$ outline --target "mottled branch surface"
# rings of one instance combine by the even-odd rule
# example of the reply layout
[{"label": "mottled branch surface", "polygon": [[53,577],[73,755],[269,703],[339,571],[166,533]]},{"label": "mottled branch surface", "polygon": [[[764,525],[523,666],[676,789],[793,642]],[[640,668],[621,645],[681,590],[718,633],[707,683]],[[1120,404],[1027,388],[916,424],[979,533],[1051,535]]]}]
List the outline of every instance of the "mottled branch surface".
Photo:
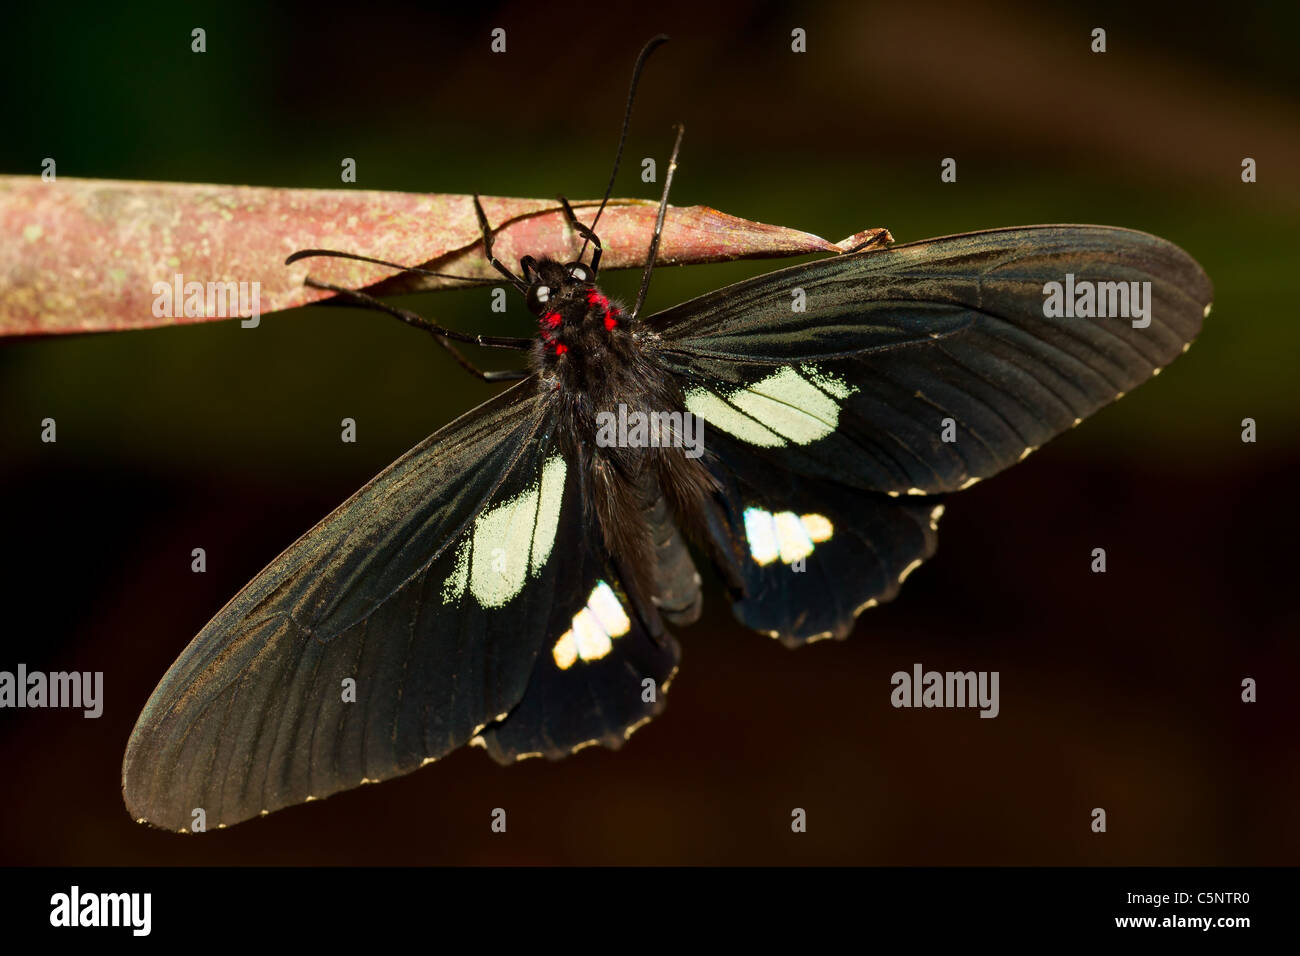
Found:
[{"label": "mottled branch surface", "polygon": [[[213,185],[0,176],[0,232],[5,247],[0,269],[0,335],[30,335],[134,329],[213,320],[221,315],[155,315],[155,284],[175,282],[258,283],[261,313],[301,306],[330,295],[303,285],[307,276],[354,288],[370,288],[382,294],[456,287],[457,281],[405,275],[396,279],[383,267],[340,259],[316,258],[284,266],[286,256],[303,248],[329,248],[470,277],[498,278],[485,259],[470,196],[460,195]],[[706,207],[669,208],[658,261],[678,264],[842,251],[852,240],[837,245],[805,232],[741,220]],[[523,254],[569,259],[581,246],[554,200],[482,197],[490,222],[499,229],[494,252],[512,265]],[[615,199],[602,216],[598,230],[605,247],[602,269],[638,267],[644,263],[657,206],[652,201]],[[574,202],[578,218],[591,221],[597,202]]]}]

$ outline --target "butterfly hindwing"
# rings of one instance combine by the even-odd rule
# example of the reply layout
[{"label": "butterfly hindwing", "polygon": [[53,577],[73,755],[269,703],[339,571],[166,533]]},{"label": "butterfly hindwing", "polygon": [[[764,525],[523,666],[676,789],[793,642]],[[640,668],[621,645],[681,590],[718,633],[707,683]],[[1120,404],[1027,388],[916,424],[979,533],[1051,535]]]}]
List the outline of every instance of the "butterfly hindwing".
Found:
[{"label": "butterfly hindwing", "polygon": [[829,637],[846,638],[861,611],[895,597],[904,578],[935,551],[938,520],[944,509],[938,498],[895,497],[851,488],[834,482],[808,478],[790,470],[769,468],[739,441],[715,434],[709,442],[711,467],[723,489],[709,531],[726,579],[733,582],[735,616],[743,625],[793,646]]},{"label": "butterfly hindwing", "polygon": [[[662,338],[661,355],[682,383],[687,407],[710,426],[760,450],[771,464],[867,490],[890,493],[935,494],[955,491],[997,472],[1150,377],[1182,352],[1198,332],[1210,303],[1210,283],[1196,263],[1177,246],[1144,233],[1102,226],[1040,226],[991,231],[839,256],[743,282],[650,317],[648,326]],[[1135,288],[1145,304],[1146,317],[1068,318],[1044,315],[1052,282],[1105,284],[1115,304]]]},{"label": "butterfly hindwing", "polygon": [[[640,725],[659,713],[680,659],[678,643],[663,629],[653,608],[641,611],[622,589],[614,567],[591,560],[586,574],[576,573],[573,580],[583,582],[567,601],[558,603],[545,646],[535,661],[532,675],[523,698],[504,720],[486,727],[479,739],[495,760],[505,763],[531,756],[562,757],[595,743],[616,749]],[[600,555],[599,541],[591,541],[587,554]]]}]

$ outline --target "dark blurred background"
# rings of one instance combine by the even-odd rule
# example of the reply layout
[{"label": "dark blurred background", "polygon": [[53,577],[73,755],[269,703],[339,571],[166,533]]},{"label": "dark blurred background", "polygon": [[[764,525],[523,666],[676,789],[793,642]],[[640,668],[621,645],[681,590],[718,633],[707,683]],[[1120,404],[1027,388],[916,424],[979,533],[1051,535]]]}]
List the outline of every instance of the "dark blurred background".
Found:
[{"label": "dark blurred background", "polygon": [[[1198,343],[1162,376],[1016,467],[948,501],[938,555],[910,578],[897,602],[864,615],[852,639],[793,651],[737,627],[716,588],[702,622],[679,633],[685,657],[666,712],[616,754],[593,748],[562,762],[499,767],[471,750],[412,775],[195,839],[151,831],[130,822],[119,797],[119,762],[136,715],[166,667],[215,611],[284,547],[409,446],[490,394],[416,332],[370,313],[314,308],[267,316],[255,336],[233,323],[0,344],[0,488],[6,508],[0,668],[103,670],[107,709],[98,721],[67,711],[0,711],[0,863],[452,863],[1295,864],[1300,858],[1295,568],[1300,419],[1296,398],[1300,113],[1294,49],[1300,6],[1101,2],[1059,10],[992,4],[772,4],[653,2],[631,8],[527,2],[461,12],[380,3],[103,5],[87,13],[22,4],[8,11],[0,172],[31,175],[52,155],[62,176],[337,188],[340,158],[357,158],[360,188],[589,199],[604,188],[633,56],[652,33],[673,35],[645,75],[617,195],[657,197],[636,175],[641,156],[665,157],[677,120],[688,128],[673,199],[836,238],[885,225],[902,241],[987,227],[1043,222],[1099,222],[1135,227],[1172,239],[1200,260],[1216,286],[1215,308]],[[912,666],[1001,671],[1001,715],[890,708],[890,674]],[[408,300],[452,328],[525,334],[531,325],[520,299],[493,317],[481,289]],[[748,263],[658,271],[649,300],[653,310],[776,266]],[[491,55],[488,32],[505,26],[509,53]],[[1089,573],[1091,548],[1107,548],[1109,573]],[[958,183],[940,183],[940,159],[958,158]],[[58,444],[37,440],[44,416],[58,419]],[[489,813],[508,809],[509,834],[490,834]],[[343,416],[359,421],[358,444],[338,440]],[[191,548],[207,548],[208,573],[190,573]],[[790,833],[791,808],[808,810],[808,833]],[[1259,681],[1259,703],[1240,702],[1242,678]],[[189,52],[192,27],[206,28],[208,53]],[[1107,29],[1108,53],[1090,53],[1090,30]],[[1243,417],[1258,421],[1258,444],[1239,440]],[[1244,156],[1258,160],[1258,183],[1240,182]],[[807,29],[808,53],[790,52],[792,28]],[[1092,807],[1108,811],[1106,834],[1089,831]],[[605,284],[627,296],[636,278],[623,272]]]}]

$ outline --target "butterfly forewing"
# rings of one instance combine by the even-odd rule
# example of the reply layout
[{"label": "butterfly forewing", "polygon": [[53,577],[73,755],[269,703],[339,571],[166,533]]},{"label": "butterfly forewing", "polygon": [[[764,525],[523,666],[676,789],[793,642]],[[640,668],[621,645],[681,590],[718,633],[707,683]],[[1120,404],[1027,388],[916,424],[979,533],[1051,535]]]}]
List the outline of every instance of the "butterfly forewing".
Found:
[{"label": "butterfly forewing", "polygon": [[[664,361],[680,377],[688,408],[711,426],[755,448],[774,466],[876,492],[924,494],[955,491],[999,471],[1145,380],[1180,354],[1198,332],[1210,303],[1210,282],[1195,262],[1175,245],[1147,234],[1102,226],[1038,226],[975,233],[843,256],[769,274],[657,314],[647,322],[662,338]],[[1139,328],[1127,318],[1054,318],[1045,316],[1045,286],[1076,281],[1137,284],[1147,298],[1149,323]],[[945,419],[954,430],[945,441]]]},{"label": "butterfly forewing", "polygon": [[535,662],[553,644],[558,625],[572,617],[580,583],[570,575],[571,559],[590,543],[577,497],[578,477],[562,450],[551,410],[530,379],[451,424],[402,457],[276,559],[217,615],[184,651],[156,689],[133,731],[122,770],[125,800],[134,817],[171,829],[189,828],[200,808],[208,828],[403,773],[454,749],[509,712],[525,694]]}]

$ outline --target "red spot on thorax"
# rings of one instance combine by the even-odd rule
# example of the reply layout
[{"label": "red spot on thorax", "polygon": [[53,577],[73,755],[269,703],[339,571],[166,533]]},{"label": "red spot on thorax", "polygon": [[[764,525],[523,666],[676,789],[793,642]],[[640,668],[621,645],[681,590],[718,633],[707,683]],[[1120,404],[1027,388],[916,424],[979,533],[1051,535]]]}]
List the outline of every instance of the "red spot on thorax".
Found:
[{"label": "red spot on thorax", "polygon": [[567,346],[562,343],[556,343],[554,349],[557,356],[565,354],[568,351]]},{"label": "red spot on thorax", "polygon": [[589,306],[601,310],[604,314],[604,325],[607,330],[611,330],[617,326],[617,318],[622,312],[617,308],[611,308],[608,298],[595,289],[587,291],[586,300]]},{"label": "red spot on thorax", "polygon": [[[562,316],[557,312],[552,311],[544,314],[539,321],[541,328],[541,338],[548,344],[553,342],[555,332],[562,323]],[[555,343],[556,354],[562,354],[566,349],[562,344]]]}]

